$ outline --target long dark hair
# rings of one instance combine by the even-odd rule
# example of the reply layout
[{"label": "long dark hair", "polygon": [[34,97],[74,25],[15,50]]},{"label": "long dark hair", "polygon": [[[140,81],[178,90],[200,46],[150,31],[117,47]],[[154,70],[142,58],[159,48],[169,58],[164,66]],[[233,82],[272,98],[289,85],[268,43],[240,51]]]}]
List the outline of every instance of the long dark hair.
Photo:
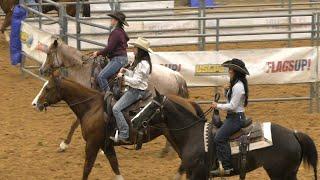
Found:
[{"label": "long dark hair", "polygon": [[116,28],[119,28],[124,29],[124,24],[120,21],[118,19],[118,22],[116,26]]},{"label": "long dark hair", "polygon": [[138,48],[138,51],[135,57],[135,59],[132,66],[132,69],[134,69],[137,65],[139,63],[143,60],[145,60],[149,63],[150,69],[149,74],[151,74],[152,70],[152,65],[150,56],[148,51],[146,51],[140,48]]},{"label": "long dark hair", "polygon": [[248,104],[249,90],[248,86],[248,82],[246,78],[246,75],[237,71],[234,70],[235,74],[233,78],[230,79],[230,89],[228,94],[228,98],[229,102],[230,102],[232,94],[232,89],[235,84],[239,81],[241,81],[243,83],[245,92],[245,99],[244,106],[246,107]]}]

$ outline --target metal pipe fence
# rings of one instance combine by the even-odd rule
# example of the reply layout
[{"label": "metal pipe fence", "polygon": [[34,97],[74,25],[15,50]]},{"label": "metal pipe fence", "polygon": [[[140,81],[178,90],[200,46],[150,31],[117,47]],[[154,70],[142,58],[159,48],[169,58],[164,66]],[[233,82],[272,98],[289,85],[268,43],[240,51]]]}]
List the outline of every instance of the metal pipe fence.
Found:
[{"label": "metal pipe fence", "polygon": [[[180,7],[137,9],[126,9],[122,11],[128,14],[128,22],[177,22],[182,21],[197,22],[197,26],[193,27],[186,27],[174,29],[156,29],[128,30],[129,37],[134,39],[142,35],[147,38],[154,39],[169,39],[197,38],[196,42],[171,43],[169,44],[154,45],[152,47],[193,45],[197,45],[199,50],[205,50],[207,44],[215,44],[215,50],[220,50],[220,44],[234,42],[250,42],[279,40],[286,41],[290,48],[293,40],[310,40],[310,46],[316,45],[318,49],[319,41],[319,12],[320,2],[300,3],[295,3],[290,0],[288,2],[263,4],[245,5],[229,5],[223,6],[205,7],[204,0],[200,0],[200,5],[198,8],[194,7]],[[28,11],[34,13],[37,17],[26,20],[32,22],[37,22],[40,29],[49,22],[59,24],[59,35],[67,44],[70,37],[76,41],[76,47],[80,50],[91,50],[95,48],[83,48],[81,43],[86,43],[101,47],[105,45],[104,43],[88,38],[88,36],[104,36],[110,34],[110,27],[94,22],[101,20],[107,20],[111,18],[104,16],[81,17],[81,7],[86,4],[95,5],[109,4],[110,8],[109,12],[120,9],[122,3],[150,2],[145,0],[117,0],[93,2],[92,1],[84,2],[82,1],[57,3],[50,0],[41,0],[37,3],[22,4]],[[250,100],[253,102],[296,101],[305,100],[310,101],[309,111],[313,111],[313,101],[316,101],[316,108],[318,113],[320,110],[319,89],[318,84],[319,79],[314,83],[310,83],[310,96],[302,97],[271,98],[255,99]],[[236,20],[257,19],[265,19],[267,18],[287,19],[287,21],[276,24],[260,24],[226,25],[225,21]],[[42,13],[42,6],[54,5],[58,10],[59,16],[54,16]],[[76,14],[73,18],[67,14],[66,8],[69,4],[76,6]],[[261,36],[268,37],[272,35],[286,35],[286,37],[265,39],[250,39],[251,36]],[[87,26],[95,28],[101,31],[95,32],[83,32],[83,26]],[[260,31],[250,32],[239,32],[238,30],[249,28],[260,28]],[[227,37],[240,37],[242,36],[248,36],[249,38],[240,40],[229,40],[223,38]],[[308,22],[295,22],[294,18],[306,18]],[[75,32],[70,32],[69,25],[73,23],[76,24]],[[106,14],[106,11],[94,10],[90,13],[102,13]],[[287,28],[280,31],[273,31],[272,28]],[[199,101],[200,104],[206,103],[210,103],[210,101]],[[32,9],[32,6],[37,6],[38,10]],[[249,14],[258,12],[267,14]],[[229,29],[235,32],[223,32]],[[303,37],[298,37],[299,34],[306,35]],[[144,13],[148,15],[139,15],[139,13]],[[302,30],[298,28],[307,27]],[[317,64],[319,57],[317,53]],[[278,11],[278,15],[273,13]],[[163,1],[171,1],[169,0],[160,0]]]}]

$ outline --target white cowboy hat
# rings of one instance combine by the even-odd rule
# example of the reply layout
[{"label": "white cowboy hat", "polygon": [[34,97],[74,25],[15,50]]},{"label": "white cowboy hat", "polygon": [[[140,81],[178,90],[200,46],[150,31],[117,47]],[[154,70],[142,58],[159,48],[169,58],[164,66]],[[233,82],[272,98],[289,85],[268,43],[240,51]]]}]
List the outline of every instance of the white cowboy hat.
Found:
[{"label": "white cowboy hat", "polygon": [[133,42],[129,43],[129,44],[142,49],[147,51],[151,53],[153,53],[153,51],[150,47],[150,42],[146,39],[142,37],[138,37],[138,39]]}]

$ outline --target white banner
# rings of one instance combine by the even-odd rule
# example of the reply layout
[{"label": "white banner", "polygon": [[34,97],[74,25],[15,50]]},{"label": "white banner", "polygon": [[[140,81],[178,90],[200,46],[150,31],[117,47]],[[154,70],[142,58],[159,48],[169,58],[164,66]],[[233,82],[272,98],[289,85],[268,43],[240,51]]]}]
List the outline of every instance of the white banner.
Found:
[{"label": "white banner", "polygon": [[303,47],[299,48],[286,48],[264,49],[242,50],[230,50],[215,52],[160,52],[152,55],[152,63],[161,64],[166,66],[181,73],[187,81],[189,86],[217,86],[222,85],[228,81],[227,69],[222,67],[221,64],[225,61],[235,58],[241,59],[245,62],[250,74],[248,78],[251,84],[279,84],[300,83],[313,82],[316,78],[316,48],[308,47]]},{"label": "white banner", "polygon": [[53,41],[53,35],[49,33],[39,30],[39,29],[24,22],[22,22],[21,32],[20,36],[21,36],[22,47],[22,51],[26,53],[29,56],[40,63],[43,63],[46,58],[46,51]]}]

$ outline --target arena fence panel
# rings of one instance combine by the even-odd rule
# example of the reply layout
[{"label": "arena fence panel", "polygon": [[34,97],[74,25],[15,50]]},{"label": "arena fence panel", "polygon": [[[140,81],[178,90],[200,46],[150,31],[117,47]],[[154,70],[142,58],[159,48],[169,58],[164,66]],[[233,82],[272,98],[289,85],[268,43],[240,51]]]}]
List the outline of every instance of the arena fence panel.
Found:
[{"label": "arena fence panel", "polygon": [[[198,50],[204,50],[208,44],[215,44],[215,51],[219,51],[222,43],[269,41],[277,40],[286,41],[289,48],[294,40],[310,40],[310,46],[319,47],[319,15],[318,11],[320,6],[320,2],[302,3],[294,3],[290,0],[287,2],[264,4],[242,5],[229,5],[210,7],[204,7],[204,1],[201,1],[199,8],[189,7],[175,7],[171,5],[172,1],[168,0],[154,1],[152,2],[162,2],[166,7],[150,7],[140,6],[132,8],[132,3],[150,3],[150,1],[143,0],[81,1],[61,3],[57,3],[50,0],[41,0],[37,3],[21,3],[21,5],[35,15],[31,18],[27,18],[27,22],[33,25],[37,25],[39,29],[55,34],[72,46],[76,47],[80,50],[91,50],[100,48],[105,45],[106,37],[110,32],[107,13],[116,10],[121,10],[128,15],[128,21],[131,25],[127,30],[131,39],[135,39],[139,36],[143,36],[149,39],[154,47],[198,45]],[[320,112],[318,80],[314,83],[310,83],[310,94],[305,97],[272,98],[256,99],[251,101],[255,102],[304,100],[310,100],[310,105],[309,111],[312,111],[312,101],[316,101],[316,109]],[[83,4],[90,4],[91,7],[105,7],[106,9],[92,8],[92,17],[81,17]],[[60,15],[52,14],[45,14],[41,12],[42,7],[47,5],[55,6]],[[77,6],[76,10],[75,17],[69,16],[66,11],[69,5]],[[22,65],[22,70],[26,71],[29,69]],[[38,6],[37,10],[30,7],[32,6]],[[318,65],[319,54],[317,50],[317,61]],[[202,101],[199,103],[209,103],[209,101]]]}]

